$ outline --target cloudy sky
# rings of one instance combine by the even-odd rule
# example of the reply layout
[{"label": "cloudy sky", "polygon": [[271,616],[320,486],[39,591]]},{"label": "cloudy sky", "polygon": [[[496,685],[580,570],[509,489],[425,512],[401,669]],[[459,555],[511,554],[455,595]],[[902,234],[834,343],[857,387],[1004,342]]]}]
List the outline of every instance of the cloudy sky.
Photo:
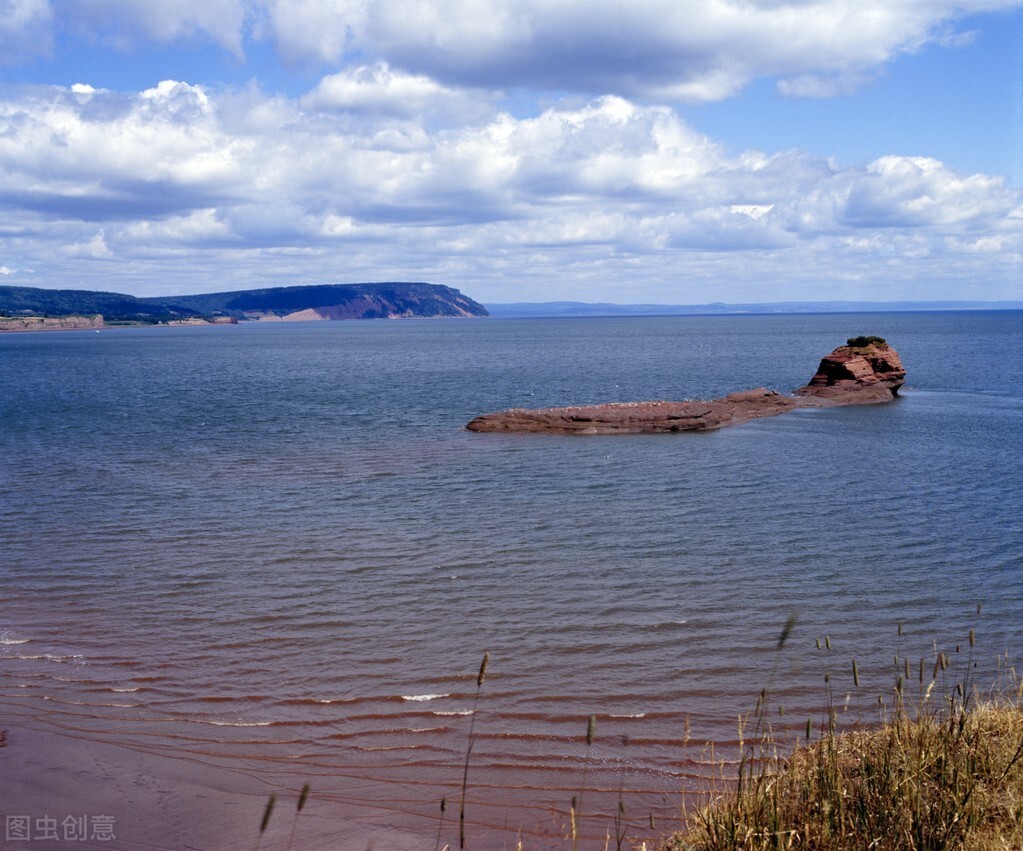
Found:
[{"label": "cloudy sky", "polygon": [[312,283],[419,279],[452,285],[483,302],[562,300],[683,303],[801,300],[1023,299],[1023,0],[342,0],[0,0],[0,284],[97,289],[152,295]]}]

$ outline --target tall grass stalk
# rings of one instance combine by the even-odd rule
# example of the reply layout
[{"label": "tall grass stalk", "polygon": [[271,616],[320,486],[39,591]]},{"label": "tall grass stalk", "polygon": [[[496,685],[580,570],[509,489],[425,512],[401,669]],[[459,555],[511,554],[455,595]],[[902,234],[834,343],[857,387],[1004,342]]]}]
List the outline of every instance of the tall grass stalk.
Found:
[{"label": "tall grass stalk", "polygon": [[271,794],[265,807],[259,829],[259,834],[255,851],[259,851],[263,837],[268,825],[273,812],[276,800],[276,794]]},{"label": "tall grass stalk", "polygon": [[435,845],[435,851],[440,851],[444,818],[446,810],[447,801],[446,797],[442,797],[440,804],[440,816],[438,826],[438,830]]},{"label": "tall grass stalk", "polygon": [[306,803],[310,790],[310,786],[307,782],[302,788],[296,806],[296,811],[289,837],[287,847],[287,851],[291,851],[293,844],[299,817]]},{"label": "tall grass stalk", "polygon": [[590,753],[595,735],[596,723],[596,715],[590,715],[587,723],[586,742],[587,746],[581,786],[578,798],[573,797],[570,812],[570,826],[573,851],[578,848],[578,822],[581,816],[584,793],[586,789]]},{"label": "tall grass stalk", "polygon": [[477,685],[471,717],[470,728],[466,755],[464,763],[459,816],[459,849],[465,849],[465,807],[470,759],[475,739],[474,732],[481,689],[484,682],[489,660],[489,652],[485,652],[482,661],[477,678]]}]

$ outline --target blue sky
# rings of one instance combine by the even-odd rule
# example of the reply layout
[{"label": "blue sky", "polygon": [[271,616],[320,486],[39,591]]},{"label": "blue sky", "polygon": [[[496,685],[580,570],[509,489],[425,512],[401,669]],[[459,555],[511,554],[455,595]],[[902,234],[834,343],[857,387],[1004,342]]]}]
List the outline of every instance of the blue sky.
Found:
[{"label": "blue sky", "polygon": [[620,2],[601,0],[119,0],[0,0],[0,284],[111,290],[148,295],[343,281],[424,280],[455,286],[483,302],[559,300],[682,303],[802,300],[1021,299],[1023,288],[1023,0],[711,0]]}]

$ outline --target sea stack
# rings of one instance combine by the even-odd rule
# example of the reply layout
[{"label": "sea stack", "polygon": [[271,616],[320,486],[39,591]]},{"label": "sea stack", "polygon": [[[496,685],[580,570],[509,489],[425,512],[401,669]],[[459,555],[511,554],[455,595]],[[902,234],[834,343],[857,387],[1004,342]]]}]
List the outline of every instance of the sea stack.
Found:
[{"label": "sea stack", "polygon": [[896,351],[882,338],[874,336],[852,338],[822,359],[817,372],[806,386],[795,391],[797,396],[844,400],[838,404],[860,404],[875,401],[888,401],[895,397],[905,380],[906,372]]},{"label": "sea stack", "polygon": [[765,388],[735,392],[719,399],[704,401],[659,401],[603,404],[541,409],[513,409],[479,416],[466,425],[469,431],[590,435],[601,434],[630,434],[712,430],[786,412],[792,409],[887,402],[893,399],[904,382],[906,373],[897,352],[881,337],[857,337],[849,340],[821,360],[818,370],[807,385],[786,396]]}]

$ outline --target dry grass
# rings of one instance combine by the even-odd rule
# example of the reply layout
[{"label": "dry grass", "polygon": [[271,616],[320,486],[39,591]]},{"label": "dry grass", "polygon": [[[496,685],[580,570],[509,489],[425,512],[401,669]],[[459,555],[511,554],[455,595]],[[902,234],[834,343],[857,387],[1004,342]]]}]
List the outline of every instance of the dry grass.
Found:
[{"label": "dry grass", "polygon": [[763,736],[745,752],[734,791],[693,816],[687,831],[672,837],[664,851],[719,851],[741,849],[908,849],[968,849],[972,851],[1023,849],[1023,703],[1019,692],[971,707],[959,689],[931,705],[930,688],[915,713],[906,712],[900,694],[891,718],[876,730],[837,733],[826,724],[820,740],[784,757],[778,755],[770,735]]}]

